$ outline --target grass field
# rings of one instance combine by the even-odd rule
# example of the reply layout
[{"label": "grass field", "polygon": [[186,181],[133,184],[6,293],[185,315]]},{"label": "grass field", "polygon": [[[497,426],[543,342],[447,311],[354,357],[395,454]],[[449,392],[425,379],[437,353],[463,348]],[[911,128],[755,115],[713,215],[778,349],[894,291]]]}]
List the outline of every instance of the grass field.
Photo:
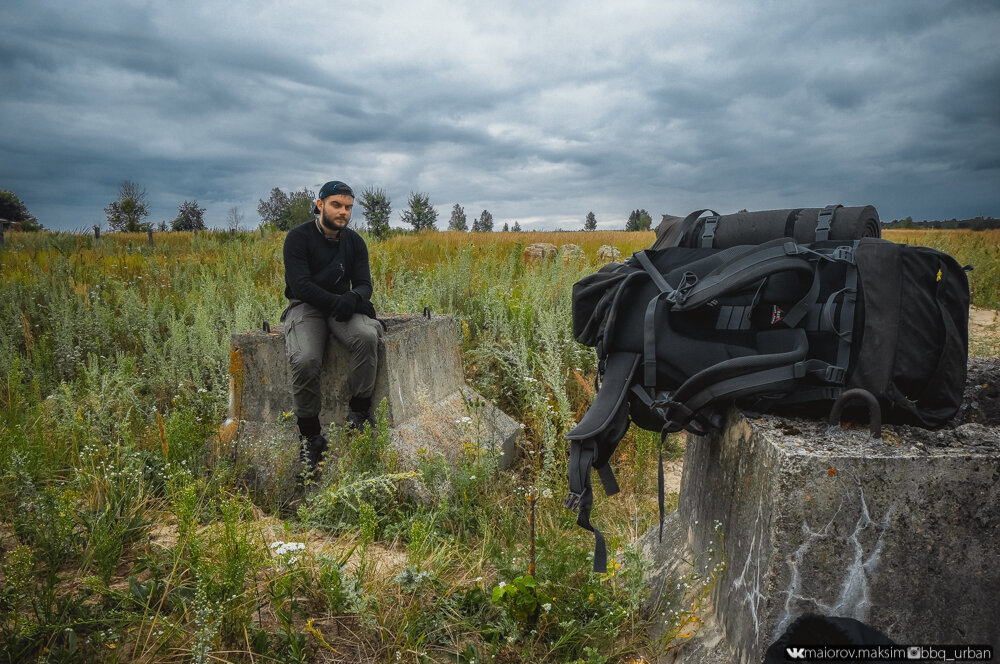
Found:
[{"label": "grass field", "polygon": [[[607,575],[590,572],[591,538],[560,505],[565,491],[565,434],[589,403],[595,369],[593,351],[574,342],[569,330],[572,283],[597,269],[596,247],[612,243],[626,255],[652,243],[653,233],[439,233],[399,236],[370,246],[377,311],[453,313],[463,324],[462,350],[467,376],[477,390],[527,426],[523,461],[514,471],[498,472],[476,453],[454,466],[428,457],[416,478],[428,486],[451,486],[432,506],[401,500],[399,473],[382,427],[351,441],[350,450],[313,482],[294,514],[248,489],[247,468],[217,452],[217,432],[226,407],[229,335],[276,320],[283,307],[282,235],[157,234],[150,248],[144,235],[8,234],[0,263],[0,475],[0,658],[6,661],[195,662],[401,661],[406,662],[626,662],[652,658],[669,644],[647,641],[642,578],[645,563],[635,551],[635,539],[656,522],[656,436],[632,429],[616,457],[623,493],[596,506],[614,558]],[[938,247],[977,267],[970,275],[976,305],[1000,307],[997,266],[1000,231],[893,231],[888,239]],[[584,249],[583,261],[523,262],[522,251],[529,242],[576,243]],[[668,638],[686,635],[699,617],[694,609],[669,616]],[[535,575],[529,576],[529,516],[533,505],[537,531]]]}]

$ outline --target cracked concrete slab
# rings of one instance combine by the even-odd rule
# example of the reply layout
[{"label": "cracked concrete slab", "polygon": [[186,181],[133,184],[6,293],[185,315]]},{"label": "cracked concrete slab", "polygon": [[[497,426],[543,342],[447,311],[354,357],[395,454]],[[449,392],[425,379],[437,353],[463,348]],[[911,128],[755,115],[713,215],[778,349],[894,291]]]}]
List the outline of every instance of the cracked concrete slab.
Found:
[{"label": "cracked concrete slab", "polygon": [[[521,426],[466,384],[459,350],[457,322],[449,315],[424,316],[396,315],[380,318],[386,327],[378,346],[379,361],[372,405],[386,401],[393,446],[398,450],[404,467],[416,467],[418,452],[455,459],[472,444],[500,456],[500,467],[509,467],[513,462]],[[270,331],[252,331],[231,336],[229,417],[220,434],[224,444],[239,436],[244,449],[279,446],[298,447],[295,428],[286,421],[293,410],[290,375],[281,325],[274,325]],[[349,352],[332,336],[327,343],[322,380],[323,401],[319,419],[324,427],[343,424],[347,415]]]},{"label": "cracked concrete slab", "polygon": [[1000,430],[994,422],[961,423],[939,432],[916,431],[908,427],[884,427],[882,440],[872,439],[866,429],[831,429],[824,422],[767,415],[751,419],[732,409],[723,430],[708,437],[688,436],[678,508],[667,520],[662,543],[655,530],[642,538],[643,551],[656,562],[647,580],[655,596],[669,599],[676,580],[699,571],[708,550],[724,556],[725,567],[710,594],[712,614],[700,632],[660,661],[693,664],[724,662],[759,663],[767,647],[803,612],[855,618],[877,628],[898,643],[1000,644]]}]

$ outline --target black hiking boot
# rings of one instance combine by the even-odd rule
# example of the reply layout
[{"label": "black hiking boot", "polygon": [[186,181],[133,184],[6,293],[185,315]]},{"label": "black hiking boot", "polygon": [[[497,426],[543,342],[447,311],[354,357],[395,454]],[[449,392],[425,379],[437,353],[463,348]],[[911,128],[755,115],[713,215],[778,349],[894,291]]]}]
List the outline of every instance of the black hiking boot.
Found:
[{"label": "black hiking boot", "polygon": [[308,437],[300,436],[301,443],[300,454],[300,458],[303,464],[307,465],[308,470],[311,471],[315,469],[329,445],[328,439],[321,433]]},{"label": "black hiking boot", "polygon": [[349,411],[345,423],[350,430],[359,432],[364,430],[364,423],[367,422],[374,428],[374,420],[370,412],[371,406],[371,397],[351,397],[349,404]]}]

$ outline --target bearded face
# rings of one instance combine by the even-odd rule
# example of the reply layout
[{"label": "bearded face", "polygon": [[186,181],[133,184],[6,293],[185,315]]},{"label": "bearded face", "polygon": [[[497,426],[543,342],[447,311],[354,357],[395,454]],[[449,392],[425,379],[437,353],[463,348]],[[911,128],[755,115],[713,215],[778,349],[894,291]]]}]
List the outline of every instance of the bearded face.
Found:
[{"label": "bearded face", "polygon": [[338,232],[346,227],[351,217],[354,201],[353,197],[346,195],[333,195],[321,200],[317,200],[316,204],[320,211],[320,222],[323,227],[331,232]]}]

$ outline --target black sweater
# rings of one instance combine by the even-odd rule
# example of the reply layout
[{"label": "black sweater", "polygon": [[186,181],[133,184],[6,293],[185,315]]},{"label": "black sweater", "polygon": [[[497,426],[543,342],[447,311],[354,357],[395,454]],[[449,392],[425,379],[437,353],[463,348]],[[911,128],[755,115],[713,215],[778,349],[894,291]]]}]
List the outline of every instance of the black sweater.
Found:
[{"label": "black sweater", "polygon": [[307,302],[324,311],[330,311],[342,295],[352,290],[362,298],[357,311],[374,318],[375,313],[370,301],[373,292],[367,247],[362,237],[349,227],[341,230],[337,238],[328,238],[320,231],[315,222],[311,221],[299,225],[288,232],[283,247],[286,286],[285,293],[286,297]]}]

